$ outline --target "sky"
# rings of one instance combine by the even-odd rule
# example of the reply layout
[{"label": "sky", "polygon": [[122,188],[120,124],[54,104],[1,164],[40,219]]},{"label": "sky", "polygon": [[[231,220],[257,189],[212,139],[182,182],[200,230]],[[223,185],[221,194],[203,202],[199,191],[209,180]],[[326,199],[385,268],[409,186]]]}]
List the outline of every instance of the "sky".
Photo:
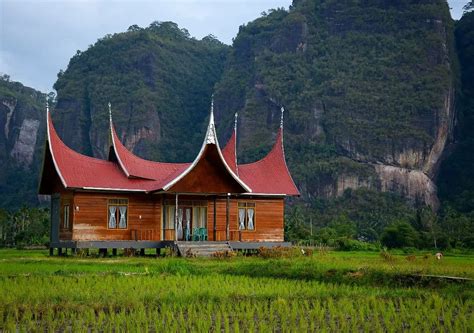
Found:
[{"label": "sky", "polygon": [[[44,92],[50,92],[60,69],[65,70],[70,58],[79,50],[83,51],[105,35],[124,31],[134,23],[145,28],[153,21],[174,21],[182,28],[186,28],[192,36],[199,39],[211,33],[226,44],[232,44],[232,38],[236,36],[239,26],[255,19],[265,10],[281,7],[288,8],[292,0],[117,0],[0,0],[0,73],[10,75],[11,79]],[[462,8],[469,0],[449,0],[453,19],[459,19],[463,12]]]}]

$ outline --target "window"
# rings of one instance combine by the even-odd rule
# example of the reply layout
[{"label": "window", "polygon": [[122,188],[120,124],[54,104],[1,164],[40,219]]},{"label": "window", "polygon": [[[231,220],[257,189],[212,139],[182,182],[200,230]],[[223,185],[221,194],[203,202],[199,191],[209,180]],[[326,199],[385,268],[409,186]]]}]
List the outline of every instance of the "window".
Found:
[{"label": "window", "polygon": [[207,207],[198,207],[194,206],[193,209],[193,216],[192,227],[195,228],[207,228]]},{"label": "window", "polygon": [[245,202],[239,202],[238,205],[238,229],[241,230],[255,230],[255,203]]},{"label": "window", "polygon": [[174,229],[175,219],[175,206],[165,206],[165,212],[164,229]]},{"label": "window", "polygon": [[68,205],[64,205],[63,208],[63,229],[65,229],[69,230],[70,228],[70,206]]},{"label": "window", "polygon": [[128,209],[128,199],[108,199],[108,229],[126,229],[128,222],[128,217],[127,213]]}]

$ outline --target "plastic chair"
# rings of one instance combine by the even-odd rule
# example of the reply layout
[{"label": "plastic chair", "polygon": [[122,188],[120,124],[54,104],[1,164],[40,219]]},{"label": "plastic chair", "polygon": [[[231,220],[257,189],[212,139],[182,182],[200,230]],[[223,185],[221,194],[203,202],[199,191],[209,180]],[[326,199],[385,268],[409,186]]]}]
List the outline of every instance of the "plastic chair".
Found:
[{"label": "plastic chair", "polygon": [[200,239],[200,232],[199,228],[193,228],[193,232],[192,237],[193,241],[199,241]]},{"label": "plastic chair", "polygon": [[205,228],[200,228],[200,240],[205,241],[207,241],[208,237],[207,236],[207,229]]}]

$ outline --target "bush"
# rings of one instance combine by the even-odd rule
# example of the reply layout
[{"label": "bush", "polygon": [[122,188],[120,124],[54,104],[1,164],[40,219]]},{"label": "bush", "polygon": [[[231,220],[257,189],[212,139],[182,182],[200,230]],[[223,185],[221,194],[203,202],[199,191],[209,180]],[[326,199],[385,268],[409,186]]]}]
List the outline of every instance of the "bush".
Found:
[{"label": "bush", "polygon": [[[266,259],[273,258],[287,258],[296,257],[300,256],[305,255],[307,249],[301,249],[294,247],[287,247],[277,246],[275,247],[270,248],[260,247],[258,250],[258,256]],[[312,250],[310,253],[312,254]]]},{"label": "bush", "polygon": [[379,244],[360,241],[344,237],[343,237],[330,241],[337,250],[346,251],[376,251],[380,250],[380,248]]},{"label": "bush", "polygon": [[399,222],[385,228],[382,234],[381,239],[381,243],[385,246],[389,248],[393,248],[412,247],[415,245],[418,238],[418,235],[414,228],[407,222]]}]

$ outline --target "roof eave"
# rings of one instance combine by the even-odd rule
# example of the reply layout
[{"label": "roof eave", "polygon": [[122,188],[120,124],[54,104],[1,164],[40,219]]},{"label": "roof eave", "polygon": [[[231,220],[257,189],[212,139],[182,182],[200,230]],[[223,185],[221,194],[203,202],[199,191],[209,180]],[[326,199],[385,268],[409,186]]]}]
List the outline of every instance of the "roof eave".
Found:
[{"label": "roof eave", "polygon": [[47,140],[49,149],[55,169],[61,181],[64,188],[68,188],[67,184],[64,177],[63,176],[60,169],[55,157],[53,145],[52,147],[51,133],[52,123],[52,118],[50,114],[49,107],[47,107],[47,113],[46,111],[47,121]]}]

